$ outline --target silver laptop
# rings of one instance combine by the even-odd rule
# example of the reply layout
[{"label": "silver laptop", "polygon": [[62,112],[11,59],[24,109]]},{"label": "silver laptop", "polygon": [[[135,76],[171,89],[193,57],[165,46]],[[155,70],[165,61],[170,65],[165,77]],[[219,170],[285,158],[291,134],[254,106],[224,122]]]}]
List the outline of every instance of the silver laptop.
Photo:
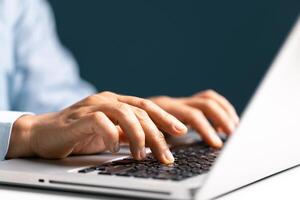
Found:
[{"label": "silver laptop", "polygon": [[[300,19],[299,19],[281,50],[253,96],[242,117],[241,123],[234,135],[227,140],[224,148],[220,151],[211,148],[200,141],[189,138],[183,144],[175,145],[172,149],[176,162],[172,165],[161,165],[149,154],[146,160],[139,162],[132,160],[126,151],[117,155],[105,154],[71,157],[66,159],[53,161],[34,159],[16,159],[0,162],[0,182],[4,184],[20,185],[53,189],[67,190],[91,193],[101,193],[124,196],[166,199],[208,199],[215,198],[242,187],[300,164],[300,135],[299,131],[300,115]],[[193,135],[192,130],[189,135]]]}]

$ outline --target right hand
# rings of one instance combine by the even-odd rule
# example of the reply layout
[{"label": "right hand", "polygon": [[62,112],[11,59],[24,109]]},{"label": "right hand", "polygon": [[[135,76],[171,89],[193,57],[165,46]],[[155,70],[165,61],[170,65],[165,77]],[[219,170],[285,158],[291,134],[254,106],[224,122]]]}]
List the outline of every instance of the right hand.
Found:
[{"label": "right hand", "polygon": [[187,131],[186,126],[174,117],[149,100],[136,97],[119,95],[109,92],[103,92],[98,94],[90,96],[75,104],[59,112],[33,116],[27,115],[20,118],[15,122],[13,129],[7,157],[10,158],[34,156],[50,159],[64,158],[71,154],[89,154],[102,152],[108,150],[114,153],[119,150],[120,137],[123,135],[129,140],[131,154],[136,160],[141,160],[146,157],[145,146],[149,146],[155,156],[160,162],[168,164],[175,161],[168,147],[163,134],[160,130],[175,136],[184,135]]}]

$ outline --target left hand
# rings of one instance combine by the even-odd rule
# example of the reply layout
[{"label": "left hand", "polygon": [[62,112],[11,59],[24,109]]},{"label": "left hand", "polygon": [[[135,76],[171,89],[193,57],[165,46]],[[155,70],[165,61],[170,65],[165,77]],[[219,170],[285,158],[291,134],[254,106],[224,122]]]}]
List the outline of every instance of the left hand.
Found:
[{"label": "left hand", "polygon": [[176,98],[169,97],[165,96],[160,96],[151,98],[151,100],[157,104],[166,111],[174,116],[197,131],[204,141],[213,147],[218,148],[222,147],[222,142],[216,132],[222,132],[229,135],[234,131],[239,122],[239,118],[233,106],[229,102],[228,100],[216,92],[212,90],[208,90],[206,91],[200,92],[190,97]]}]

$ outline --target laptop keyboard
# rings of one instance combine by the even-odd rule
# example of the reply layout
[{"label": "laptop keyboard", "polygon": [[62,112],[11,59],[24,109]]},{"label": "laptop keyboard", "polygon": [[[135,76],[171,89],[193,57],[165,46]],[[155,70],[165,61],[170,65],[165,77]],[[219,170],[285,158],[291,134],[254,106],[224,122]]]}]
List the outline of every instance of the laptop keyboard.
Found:
[{"label": "laptop keyboard", "polygon": [[176,161],[173,164],[167,165],[159,163],[151,154],[147,155],[146,159],[141,161],[137,161],[131,158],[127,158],[95,166],[94,166],[79,170],[78,173],[87,174],[92,172],[96,172],[100,175],[111,175],[129,177],[144,178],[148,178],[166,180],[172,180],[177,181],[181,180],[198,175],[203,174],[208,172],[219,153],[219,150],[214,149],[202,142],[198,142],[192,144],[178,147],[171,150]]}]

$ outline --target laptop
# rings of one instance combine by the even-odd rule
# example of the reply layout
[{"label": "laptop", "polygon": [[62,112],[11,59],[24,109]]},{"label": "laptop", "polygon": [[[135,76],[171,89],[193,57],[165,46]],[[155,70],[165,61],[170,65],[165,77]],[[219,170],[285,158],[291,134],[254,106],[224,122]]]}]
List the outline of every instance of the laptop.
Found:
[{"label": "laptop", "polygon": [[97,193],[130,197],[137,197],[163,199],[212,199],[293,167],[300,165],[300,135],[299,130],[300,108],[300,18],[299,18],[288,38],[251,99],[244,112],[239,127],[231,137],[227,139],[226,143],[222,150],[212,149],[201,141],[193,139],[193,131],[190,129],[189,137],[185,139],[183,143],[175,145],[171,148],[175,158],[175,163],[171,165],[165,165],[158,163],[150,153],[145,160],[139,162],[132,159],[125,150],[117,155],[107,153],[87,156],[75,156],[60,160],[22,159],[14,159],[0,162],[0,182],[4,184],[34,187],[90,193]]}]

